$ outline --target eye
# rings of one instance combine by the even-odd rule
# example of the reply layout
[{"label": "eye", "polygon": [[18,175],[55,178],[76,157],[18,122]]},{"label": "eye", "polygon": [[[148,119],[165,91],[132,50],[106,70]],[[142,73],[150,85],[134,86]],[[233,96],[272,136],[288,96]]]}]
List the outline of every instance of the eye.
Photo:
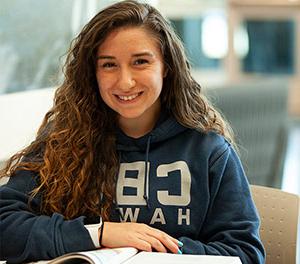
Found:
[{"label": "eye", "polygon": [[149,63],[149,61],[145,59],[138,59],[134,61],[134,65],[141,65]]},{"label": "eye", "polygon": [[104,68],[109,68],[116,67],[116,64],[112,62],[106,62],[102,64],[101,67]]}]

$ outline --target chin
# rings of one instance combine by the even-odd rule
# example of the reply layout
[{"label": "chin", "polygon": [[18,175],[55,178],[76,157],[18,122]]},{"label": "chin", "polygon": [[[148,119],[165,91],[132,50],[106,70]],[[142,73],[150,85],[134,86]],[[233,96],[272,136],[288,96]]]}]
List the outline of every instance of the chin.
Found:
[{"label": "chin", "polygon": [[119,112],[119,116],[122,118],[127,119],[136,119],[142,116],[143,113],[129,113]]}]

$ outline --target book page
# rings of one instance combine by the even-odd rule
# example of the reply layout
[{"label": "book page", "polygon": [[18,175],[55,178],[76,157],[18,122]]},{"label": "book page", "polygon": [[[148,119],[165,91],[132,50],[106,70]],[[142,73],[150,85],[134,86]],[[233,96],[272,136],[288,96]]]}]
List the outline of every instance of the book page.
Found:
[{"label": "book page", "polygon": [[223,256],[201,255],[183,255],[167,253],[147,252],[141,252],[136,255],[123,263],[126,264],[162,264],[160,263],[167,264],[242,264],[239,258],[240,257]]},{"label": "book page", "polygon": [[82,254],[86,255],[88,257],[93,260],[94,263],[100,264],[118,264],[122,263],[126,260],[137,254],[138,250],[134,248],[128,247],[126,248],[105,249],[83,252]]},{"label": "book page", "polygon": [[[120,248],[110,249],[107,248],[90,251],[79,252],[71,253],[61,256],[51,261],[50,261],[46,263],[52,264],[69,263],[81,263],[76,261],[77,260],[84,260],[92,264],[118,264],[122,263],[126,260],[127,260],[133,256],[138,252],[137,249],[129,247],[125,248],[124,246],[124,248]],[[43,262],[38,262],[41,263]]]}]

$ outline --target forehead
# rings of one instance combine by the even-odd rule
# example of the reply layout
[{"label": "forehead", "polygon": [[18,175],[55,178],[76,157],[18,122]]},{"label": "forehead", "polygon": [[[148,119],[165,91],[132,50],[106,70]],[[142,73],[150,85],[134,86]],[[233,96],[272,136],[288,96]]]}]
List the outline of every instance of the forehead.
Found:
[{"label": "forehead", "polygon": [[124,50],[128,52],[132,51],[135,52],[139,50],[144,50],[146,49],[156,53],[161,53],[160,48],[159,42],[154,34],[145,29],[141,27],[123,27],[116,29],[109,33],[106,37],[102,43],[98,48],[98,55],[109,52],[110,53],[120,52]]}]

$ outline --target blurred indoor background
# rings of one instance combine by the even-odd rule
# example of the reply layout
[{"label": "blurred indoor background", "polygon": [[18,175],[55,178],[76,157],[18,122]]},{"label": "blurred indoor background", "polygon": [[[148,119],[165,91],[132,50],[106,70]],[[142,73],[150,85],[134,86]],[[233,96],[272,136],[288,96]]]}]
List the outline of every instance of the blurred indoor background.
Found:
[{"label": "blurred indoor background", "polygon": [[[233,127],[239,147],[239,151],[250,183],[280,188],[287,191],[300,194],[300,0],[154,0],[148,2],[154,5],[169,18],[185,46],[192,65],[193,76],[201,84],[203,91],[223,114]],[[0,0],[0,166],[3,166],[9,156],[23,147],[31,141],[46,111],[51,107],[54,90],[61,82],[63,77],[61,70],[70,42],[78,33],[86,22],[96,14],[99,9],[116,1],[102,0]]]}]

